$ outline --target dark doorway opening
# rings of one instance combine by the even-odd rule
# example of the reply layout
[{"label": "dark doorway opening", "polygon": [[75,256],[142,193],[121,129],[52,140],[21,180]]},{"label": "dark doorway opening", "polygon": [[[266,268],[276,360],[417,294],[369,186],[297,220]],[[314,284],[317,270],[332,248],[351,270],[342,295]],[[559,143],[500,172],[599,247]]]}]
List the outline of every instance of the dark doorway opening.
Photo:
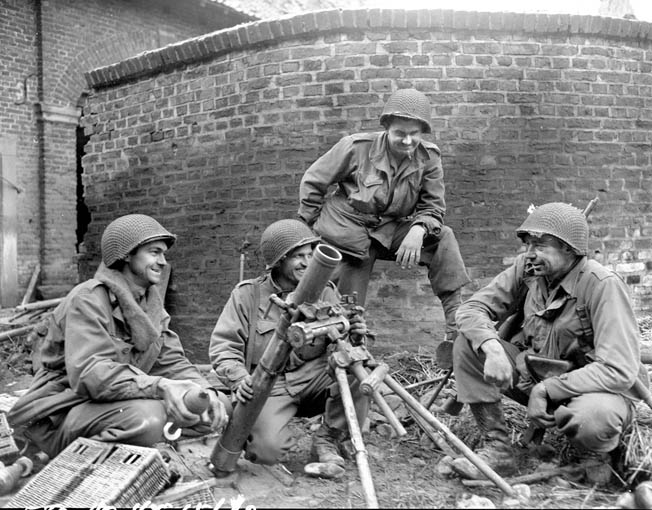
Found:
[{"label": "dark doorway opening", "polygon": [[82,159],[84,152],[84,146],[89,142],[90,136],[85,135],[83,127],[78,126],[76,130],[76,203],[77,220],[76,237],[77,238],[76,249],[77,253],[80,253],[82,244],[89,225],[91,220],[90,212],[84,200],[84,187],[82,177],[83,172]]}]

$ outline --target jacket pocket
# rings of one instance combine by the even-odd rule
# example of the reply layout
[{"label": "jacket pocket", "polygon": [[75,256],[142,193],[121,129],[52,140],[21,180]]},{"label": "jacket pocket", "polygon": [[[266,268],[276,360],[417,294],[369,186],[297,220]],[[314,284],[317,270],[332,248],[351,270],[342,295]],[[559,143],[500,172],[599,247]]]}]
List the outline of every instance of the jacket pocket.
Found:
[{"label": "jacket pocket", "polygon": [[271,320],[259,319],[256,325],[256,334],[253,346],[248,346],[247,348],[253,348],[253,350],[247,358],[251,360],[251,365],[257,365],[259,362],[268,344],[272,337],[278,321]]},{"label": "jacket pocket", "polygon": [[376,174],[369,174],[362,179],[357,190],[349,192],[347,202],[357,212],[374,215],[378,214],[379,208],[382,210],[386,207],[387,196],[389,191],[387,182],[380,176]]}]

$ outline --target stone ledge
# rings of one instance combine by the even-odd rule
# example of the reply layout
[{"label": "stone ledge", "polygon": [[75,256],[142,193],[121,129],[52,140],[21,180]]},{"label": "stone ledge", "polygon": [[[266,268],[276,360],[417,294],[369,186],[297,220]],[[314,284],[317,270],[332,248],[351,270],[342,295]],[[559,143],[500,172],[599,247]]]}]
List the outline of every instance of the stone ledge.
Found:
[{"label": "stone ledge", "polygon": [[167,69],[178,67],[249,47],[298,36],[342,30],[373,30],[385,28],[406,29],[518,32],[537,34],[595,35],[607,38],[631,39],[637,42],[652,39],[652,23],[630,20],[583,15],[527,13],[487,12],[441,10],[366,9],[350,10],[336,10],[310,12],[290,17],[245,23],[143,53],[114,64],[98,68],[84,74],[89,87],[97,89],[155,74]]},{"label": "stone ledge", "polygon": [[77,126],[81,115],[81,108],[78,107],[50,105],[42,103],[36,103],[34,106],[38,118],[43,121],[48,122],[69,124]]}]

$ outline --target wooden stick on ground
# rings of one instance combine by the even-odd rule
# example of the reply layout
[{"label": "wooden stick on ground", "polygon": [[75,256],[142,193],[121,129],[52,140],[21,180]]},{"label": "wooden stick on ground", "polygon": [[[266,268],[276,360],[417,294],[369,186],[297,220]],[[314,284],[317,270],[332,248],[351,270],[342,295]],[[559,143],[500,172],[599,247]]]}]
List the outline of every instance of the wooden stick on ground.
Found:
[{"label": "wooden stick on ground", "polygon": [[[561,467],[554,469],[540,471],[520,476],[510,478],[505,481],[511,484],[526,484],[539,482],[558,476],[573,474],[580,474],[588,468],[600,465],[602,464],[599,462],[593,462],[580,465]],[[492,486],[493,482],[486,480],[462,480],[462,482],[465,486],[474,487],[485,487]]]},{"label": "wooden stick on ground", "polygon": [[14,328],[10,330],[4,331],[0,333],[0,342],[10,339],[13,337],[19,336],[30,332],[36,325],[29,325],[21,327],[17,328]]},{"label": "wooden stick on ground", "polygon": [[447,377],[447,375],[442,375],[444,376],[440,376],[433,378],[404,386],[404,388],[408,390],[412,389],[426,385],[438,383],[442,381],[443,379]]},{"label": "wooden stick on ground", "polygon": [[55,307],[63,301],[64,297],[60,297],[62,298],[57,298],[29,303],[15,307],[16,312],[35,310],[46,308]]},{"label": "wooden stick on ground", "polygon": [[21,305],[26,305],[30,301],[34,291],[38,278],[41,269],[40,264],[37,263],[34,270],[26,291],[21,303]]}]

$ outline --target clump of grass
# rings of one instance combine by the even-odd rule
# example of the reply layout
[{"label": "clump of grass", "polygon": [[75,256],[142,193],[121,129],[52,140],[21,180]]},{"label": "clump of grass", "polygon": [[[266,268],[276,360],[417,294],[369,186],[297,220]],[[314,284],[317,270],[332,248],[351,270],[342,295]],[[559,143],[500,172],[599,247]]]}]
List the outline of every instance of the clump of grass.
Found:
[{"label": "clump of grass", "polygon": [[31,375],[32,371],[31,349],[26,346],[24,342],[24,338],[16,337],[0,343],[0,382],[6,384],[11,382],[18,377],[25,375]]}]

